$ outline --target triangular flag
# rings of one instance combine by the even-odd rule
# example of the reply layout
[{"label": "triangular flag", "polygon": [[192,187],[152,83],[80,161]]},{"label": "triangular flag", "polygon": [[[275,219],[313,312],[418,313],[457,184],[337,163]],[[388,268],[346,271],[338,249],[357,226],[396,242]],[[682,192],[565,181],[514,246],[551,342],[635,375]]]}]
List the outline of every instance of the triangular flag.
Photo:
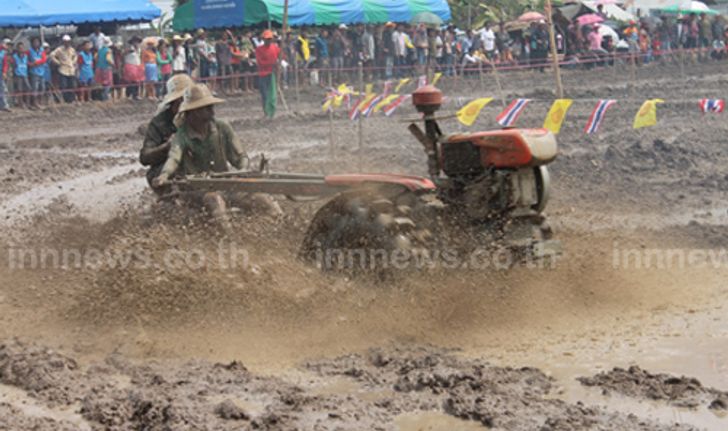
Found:
[{"label": "triangular flag", "polygon": [[664,103],[664,100],[660,99],[651,99],[644,102],[634,119],[633,128],[636,129],[653,126],[657,123],[657,103]]},{"label": "triangular flag", "polygon": [[457,112],[456,116],[461,123],[467,126],[471,126],[475,121],[484,107],[494,99],[492,98],[480,98],[470,102]]},{"label": "triangular flag", "polygon": [[373,107],[372,113],[376,113],[378,112],[383,108],[391,103],[400,96],[398,95],[400,94],[390,94],[383,98],[377,105]]},{"label": "triangular flag", "polygon": [[427,77],[426,75],[422,75],[418,78],[418,82],[417,87],[418,89],[427,85]]},{"label": "triangular flag", "polygon": [[443,74],[442,72],[438,72],[434,74],[433,79],[431,85],[436,85],[440,78],[441,78]]},{"label": "triangular flag", "polygon": [[401,79],[396,87],[395,86],[394,92],[397,93],[399,92],[402,87],[411,81],[411,78],[403,78],[405,79]]},{"label": "triangular flag", "polygon": [[569,99],[556,99],[554,102],[548,113],[544,123],[544,128],[550,130],[553,134],[558,134],[564,121],[567,112],[574,100]]},{"label": "triangular flag", "polygon": [[411,95],[407,94],[399,97],[391,103],[384,108],[383,109],[384,114],[388,117],[394,114],[394,113],[397,109],[403,103],[411,97]]},{"label": "triangular flag", "polygon": [[373,89],[374,85],[373,83],[369,83],[365,85],[365,94],[368,95],[373,94]]},{"label": "triangular flag", "polygon": [[333,110],[332,107],[335,97],[333,97],[327,96],[326,100],[323,105],[322,108],[323,111],[326,112]]}]

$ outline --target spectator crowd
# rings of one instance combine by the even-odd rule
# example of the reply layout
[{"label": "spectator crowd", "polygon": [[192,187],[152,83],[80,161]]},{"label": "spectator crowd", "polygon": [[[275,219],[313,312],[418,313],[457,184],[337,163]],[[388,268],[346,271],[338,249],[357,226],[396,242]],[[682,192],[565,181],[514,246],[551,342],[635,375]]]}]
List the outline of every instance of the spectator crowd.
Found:
[{"label": "spectator crowd", "polygon": [[[4,39],[0,45],[0,110],[9,110],[10,104],[18,108],[37,109],[51,101],[68,103],[128,99],[160,100],[165,94],[165,83],[172,75],[185,73],[207,84],[213,93],[234,94],[246,92],[269,85],[265,78],[273,72],[269,64],[259,67],[255,51],[265,44],[263,33],[253,29],[211,31],[199,30],[193,34],[175,35],[169,39],[134,36],[125,41],[104,35],[99,28],[84,39],[65,35],[52,46],[35,36],[28,42]],[[346,25],[293,29],[285,35],[272,34],[280,52],[280,68],[283,87],[294,84],[327,86],[357,80],[360,63],[366,80],[402,78],[435,71],[450,76],[487,72],[492,68],[531,68],[543,71],[548,62],[550,47],[547,25],[542,19],[519,25],[487,22],[482,29],[459,30],[453,26],[433,27],[422,24]],[[650,17],[620,25],[610,22],[600,9],[596,12],[605,22],[581,25],[578,17],[568,21],[557,11],[554,16],[556,49],[563,67],[595,67],[629,59],[641,64],[672,55],[675,50],[689,50],[701,61],[726,58],[726,25],[723,17],[691,14],[672,16]]]}]

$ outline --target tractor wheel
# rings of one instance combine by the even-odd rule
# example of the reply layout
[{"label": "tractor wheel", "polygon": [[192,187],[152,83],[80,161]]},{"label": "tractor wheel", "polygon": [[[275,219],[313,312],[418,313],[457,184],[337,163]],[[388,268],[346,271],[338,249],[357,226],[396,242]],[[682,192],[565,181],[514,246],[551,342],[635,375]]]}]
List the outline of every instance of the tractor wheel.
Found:
[{"label": "tractor wheel", "polygon": [[413,254],[432,242],[434,235],[426,226],[418,225],[415,220],[421,220],[428,210],[423,205],[424,197],[410,192],[386,193],[369,190],[364,192],[351,192],[340,195],[328,203],[318,211],[309,228],[300,251],[300,256],[307,261],[313,262],[324,271],[338,271],[355,274],[369,272],[381,273],[392,268],[395,258],[398,265],[406,264]]}]

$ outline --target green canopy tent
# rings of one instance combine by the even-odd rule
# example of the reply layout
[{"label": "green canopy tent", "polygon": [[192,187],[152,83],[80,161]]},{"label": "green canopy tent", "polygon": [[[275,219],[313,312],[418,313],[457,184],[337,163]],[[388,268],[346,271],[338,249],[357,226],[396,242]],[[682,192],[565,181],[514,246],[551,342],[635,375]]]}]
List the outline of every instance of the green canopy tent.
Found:
[{"label": "green canopy tent", "polygon": [[[290,0],[288,12],[288,22],[290,26],[369,23],[402,22],[410,22],[414,17],[423,12],[432,13],[445,22],[451,18],[450,9],[446,0]],[[176,9],[173,26],[176,31],[188,31],[199,28],[218,28],[250,26],[266,22],[282,23],[284,11],[284,0],[192,0]]]}]

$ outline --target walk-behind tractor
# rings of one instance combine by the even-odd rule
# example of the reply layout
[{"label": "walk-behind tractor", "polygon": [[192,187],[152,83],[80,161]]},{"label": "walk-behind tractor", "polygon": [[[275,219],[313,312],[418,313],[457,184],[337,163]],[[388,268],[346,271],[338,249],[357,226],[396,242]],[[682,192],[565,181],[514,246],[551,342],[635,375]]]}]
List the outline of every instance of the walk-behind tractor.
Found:
[{"label": "walk-behind tractor", "polygon": [[510,129],[444,136],[434,116],[442,104],[442,93],[433,86],[425,86],[414,93],[412,99],[417,110],[423,115],[425,131],[413,122],[408,129],[426,150],[430,178],[391,174],[358,174],[319,176],[302,174],[270,173],[263,169],[253,172],[233,172],[183,180],[183,187],[195,190],[268,193],[296,197],[332,197],[316,214],[308,229],[299,256],[320,265],[324,269],[382,269],[393,265],[405,265],[414,259],[428,258],[431,265],[440,258],[450,265],[468,264],[461,259],[475,252],[507,250],[519,258],[538,257],[558,252],[558,243],[550,239],[552,234],[542,214],[548,200],[550,183],[547,165],[557,157],[557,145],[554,135],[545,129]]}]

